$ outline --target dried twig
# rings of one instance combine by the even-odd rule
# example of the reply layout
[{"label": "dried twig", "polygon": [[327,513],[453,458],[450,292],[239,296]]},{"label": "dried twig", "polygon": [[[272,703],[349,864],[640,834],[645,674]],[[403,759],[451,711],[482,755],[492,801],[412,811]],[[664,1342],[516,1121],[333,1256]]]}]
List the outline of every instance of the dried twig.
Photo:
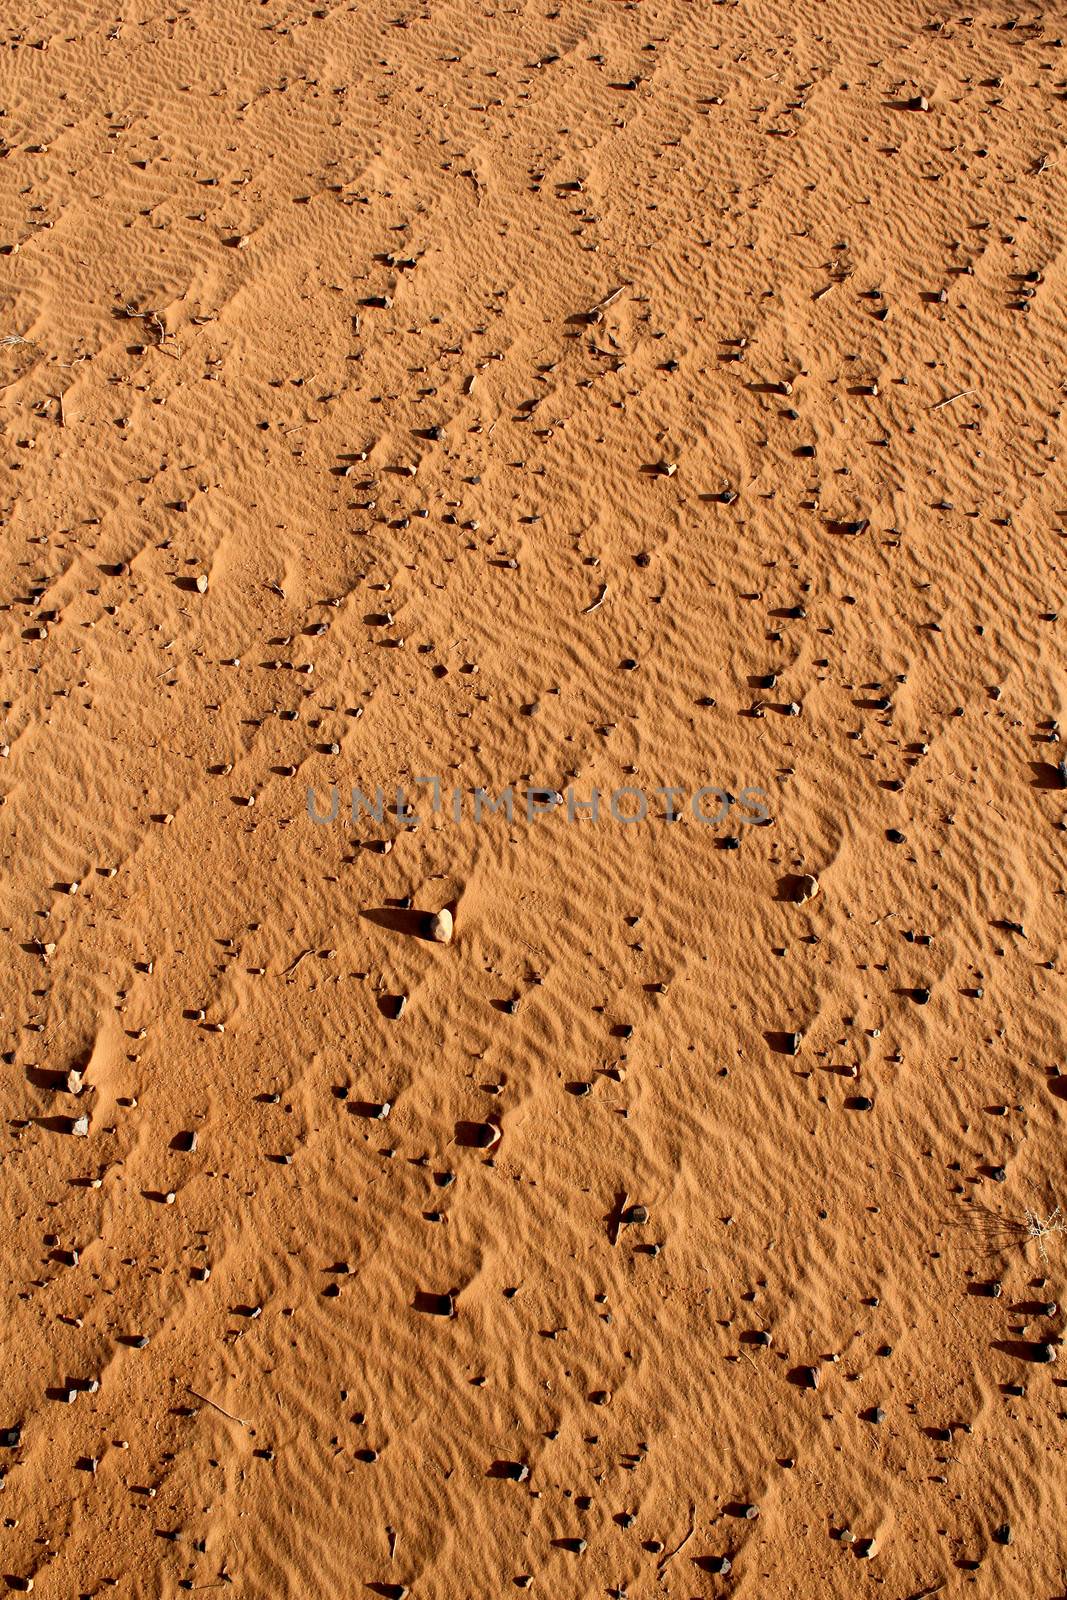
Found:
[{"label": "dried twig", "polygon": [[245,1419],[230,1412],[206,1396],[187,1385],[187,1389],[190,1394],[228,1419],[249,1429],[250,1425]]},{"label": "dried twig", "polygon": [[1013,1249],[1025,1250],[1031,1241],[1035,1241],[1043,1259],[1047,1261],[1046,1238],[1067,1233],[1067,1218],[1063,1217],[1059,1203],[1042,1218],[1031,1206],[1025,1206],[1023,1218],[1006,1217],[980,1202],[973,1202],[966,1217],[960,1219],[960,1225],[986,1238],[989,1255],[1003,1255]]},{"label": "dried twig", "polygon": [[1046,1263],[1048,1259],[1044,1240],[1050,1236],[1067,1232],[1067,1222],[1061,1215],[1061,1208],[1058,1203],[1049,1215],[1043,1219],[1029,1207],[1024,1208],[1026,1230],[1028,1238],[1037,1241],[1040,1254]]},{"label": "dried twig", "polygon": [[626,287],[630,287],[629,283],[624,283],[608,293],[606,296],[596,303],[594,309],[604,309],[610,305],[621,296]]},{"label": "dried twig", "polygon": [[682,1550],[692,1537],[695,1531],[695,1504],[690,1504],[690,1525],[688,1531],[677,1546],[672,1550],[666,1553],[659,1559],[658,1570],[661,1577],[664,1570],[669,1562]]},{"label": "dried twig", "polygon": [[959,399],[977,392],[974,388],[968,388],[952,394],[941,399],[930,407],[930,411],[935,411],[954,402]]}]

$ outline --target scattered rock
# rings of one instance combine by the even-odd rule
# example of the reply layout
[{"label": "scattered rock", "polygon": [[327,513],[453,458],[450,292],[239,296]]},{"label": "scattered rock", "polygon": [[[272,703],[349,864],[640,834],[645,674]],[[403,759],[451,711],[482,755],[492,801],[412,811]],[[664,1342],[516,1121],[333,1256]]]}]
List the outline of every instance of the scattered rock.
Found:
[{"label": "scattered rock", "polygon": [[726,1576],[732,1571],[732,1563],[728,1556],[708,1556],[701,1559],[698,1564],[709,1574]]}]

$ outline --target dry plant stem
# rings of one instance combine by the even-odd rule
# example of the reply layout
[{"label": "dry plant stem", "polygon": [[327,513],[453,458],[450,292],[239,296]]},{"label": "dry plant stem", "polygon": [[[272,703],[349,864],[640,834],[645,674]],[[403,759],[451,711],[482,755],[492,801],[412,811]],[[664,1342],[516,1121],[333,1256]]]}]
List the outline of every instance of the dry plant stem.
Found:
[{"label": "dry plant stem", "polygon": [[203,1403],[207,1405],[226,1418],[239,1424],[250,1429],[250,1424],[244,1419],[230,1412],[214,1401],[191,1387],[187,1386],[188,1392]]},{"label": "dry plant stem", "polygon": [[690,1504],[690,1525],[687,1532],[676,1547],[662,1556],[659,1563],[659,1571],[661,1575],[668,1564],[683,1549],[693,1536],[695,1529],[695,1519],[696,1509],[695,1504]]}]

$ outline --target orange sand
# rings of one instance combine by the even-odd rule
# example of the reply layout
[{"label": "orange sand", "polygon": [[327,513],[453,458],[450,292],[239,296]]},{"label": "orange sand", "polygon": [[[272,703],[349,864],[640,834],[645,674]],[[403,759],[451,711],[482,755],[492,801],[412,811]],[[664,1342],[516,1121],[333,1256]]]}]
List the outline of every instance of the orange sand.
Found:
[{"label": "orange sand", "polygon": [[[3,1283],[0,1579],[50,1600],[86,1595],[448,1599],[605,1596],[1049,1600],[1066,1593],[1063,1358],[1064,1263],[1063,815],[1064,391],[1067,380],[1067,18],[1049,7],[589,1],[550,11],[536,5],[71,0],[9,9],[0,25],[0,549],[2,560]],[[646,791],[648,818],[470,815],[474,788]],[[770,822],[666,822],[658,785],[765,790]],[[422,821],[343,817],[351,786],[406,790]],[[429,941],[420,914],[454,908],[453,942]],[[331,827],[308,819],[309,786],[324,809],[333,783],[343,803]],[[413,777],[442,781],[440,813]]]}]

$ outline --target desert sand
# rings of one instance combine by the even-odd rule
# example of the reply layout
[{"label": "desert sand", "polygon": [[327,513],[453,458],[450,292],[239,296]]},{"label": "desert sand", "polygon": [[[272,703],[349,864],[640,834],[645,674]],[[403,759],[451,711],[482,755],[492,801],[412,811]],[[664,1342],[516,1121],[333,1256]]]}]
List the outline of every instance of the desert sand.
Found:
[{"label": "desert sand", "polygon": [[592,1],[563,5],[64,0],[8,7],[0,27],[0,326],[2,1259],[0,1581],[51,1600],[227,1591],[246,1600],[551,1596],[1060,1600],[1067,1593],[1065,1284],[1064,699],[1067,18],[1053,7]]}]

